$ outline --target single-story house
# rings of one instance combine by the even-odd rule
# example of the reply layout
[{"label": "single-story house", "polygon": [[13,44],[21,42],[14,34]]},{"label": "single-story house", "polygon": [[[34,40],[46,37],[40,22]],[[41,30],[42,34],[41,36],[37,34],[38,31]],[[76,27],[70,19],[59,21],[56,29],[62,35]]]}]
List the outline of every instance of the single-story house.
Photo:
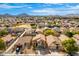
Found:
[{"label": "single-story house", "polygon": [[36,31],[38,33],[43,33],[43,30],[45,29],[40,28],[42,29],[37,28]]},{"label": "single-story house", "polygon": [[46,49],[47,48],[52,49],[56,49],[58,44],[58,46],[62,45],[60,44],[60,40],[55,36],[49,35],[50,36],[46,36],[42,34],[37,34],[32,40],[32,45],[38,47],[36,48],[40,47],[39,48],[43,47],[43,50],[45,48]]},{"label": "single-story house", "polygon": [[76,42],[78,46],[79,44],[79,34],[75,34],[74,36],[73,34],[73,38]]},{"label": "single-story house", "polygon": [[[60,46],[60,39],[59,41],[58,37],[50,35],[46,37],[46,42],[50,50],[51,49],[56,49],[57,45]],[[58,48],[59,48],[59,47],[58,46]]]},{"label": "single-story house", "polygon": [[12,40],[16,38],[14,37],[13,37],[9,34],[1,38],[7,43],[8,43]]},{"label": "single-story house", "polygon": [[43,34],[39,34],[35,36],[32,40],[32,45],[36,47],[38,49],[39,48],[43,48],[41,47],[45,48],[46,46],[46,40],[44,35]]},{"label": "single-story house", "polygon": [[61,42],[65,40],[68,40],[70,38],[66,36],[67,35],[61,34],[59,37],[59,39]]}]

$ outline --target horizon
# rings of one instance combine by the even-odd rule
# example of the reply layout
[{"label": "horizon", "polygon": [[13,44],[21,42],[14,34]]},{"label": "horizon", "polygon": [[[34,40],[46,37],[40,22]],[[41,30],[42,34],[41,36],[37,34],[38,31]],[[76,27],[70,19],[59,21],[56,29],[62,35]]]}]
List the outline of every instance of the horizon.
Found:
[{"label": "horizon", "polygon": [[56,15],[61,15],[74,14],[79,14],[79,3],[0,3],[0,15],[7,14],[14,15],[25,14],[35,16],[43,16]]}]

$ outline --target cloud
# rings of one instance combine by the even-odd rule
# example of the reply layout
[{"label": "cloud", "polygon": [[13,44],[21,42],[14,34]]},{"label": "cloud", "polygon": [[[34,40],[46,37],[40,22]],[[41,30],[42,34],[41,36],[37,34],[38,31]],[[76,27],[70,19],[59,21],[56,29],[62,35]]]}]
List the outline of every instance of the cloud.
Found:
[{"label": "cloud", "polygon": [[29,6],[26,8],[30,8],[30,9],[34,7]]},{"label": "cloud", "polygon": [[59,3],[43,3],[46,4],[61,4]]},{"label": "cloud", "polygon": [[54,5],[59,5],[59,6],[64,4],[61,3],[46,3],[42,4],[42,6],[41,5],[40,3],[39,7],[50,7],[52,7]]},{"label": "cloud", "polygon": [[[64,6],[64,8],[60,7],[61,8],[55,8],[49,7],[51,8],[48,7],[40,9],[35,10],[31,11],[36,14],[38,14],[42,15],[40,14],[45,15],[60,15],[73,14],[79,14],[79,4],[75,5],[66,4],[62,4],[56,3],[56,5],[60,5]],[[49,2],[48,4],[50,4]]]},{"label": "cloud", "polygon": [[[54,3],[43,3],[45,4],[40,4],[36,6],[36,7],[31,5],[25,4],[20,5],[16,6],[7,4],[0,4],[0,8],[9,9],[14,8],[24,8],[22,9],[26,11],[27,9],[29,14],[30,13],[34,15],[59,15],[72,14],[79,14],[79,9],[78,11],[79,7],[79,4],[75,5],[71,4],[73,5],[69,4],[57,3],[52,4]],[[56,7],[52,7],[56,5],[57,5]],[[40,6],[42,7],[37,7]],[[25,11],[20,11],[23,12]],[[60,6],[61,5],[63,6]],[[34,7],[34,8],[33,9],[33,7]],[[32,9],[31,10],[31,8],[32,8]],[[17,10],[18,9],[16,9],[16,10]],[[20,10],[21,9],[19,9],[19,10]],[[18,13],[18,12],[17,11],[17,13]]]},{"label": "cloud", "polygon": [[71,10],[78,10],[79,8],[79,4],[74,5],[72,4],[73,5],[67,4],[65,5],[64,5],[66,9]]},{"label": "cloud", "polygon": [[24,5],[16,6],[5,4],[0,4],[0,8],[8,9],[15,8],[23,8],[24,7],[32,9],[30,8],[34,8],[28,5]]},{"label": "cloud", "polygon": [[33,10],[32,13],[36,15],[36,14],[41,15],[60,15],[73,14],[77,14],[79,11],[75,10],[76,9],[72,10],[70,9],[66,9],[62,10],[64,9],[58,9],[48,8],[45,8],[41,9]]},{"label": "cloud", "polygon": [[21,8],[25,6],[14,6],[6,4],[0,4],[0,8],[4,8],[8,9],[13,8]]},{"label": "cloud", "polygon": [[75,5],[77,6],[71,6],[71,9],[79,9],[79,5]]},{"label": "cloud", "polygon": [[32,13],[42,15],[40,14],[45,15],[51,15],[59,13],[61,13],[51,8],[45,8],[43,9],[37,10],[33,10]]}]

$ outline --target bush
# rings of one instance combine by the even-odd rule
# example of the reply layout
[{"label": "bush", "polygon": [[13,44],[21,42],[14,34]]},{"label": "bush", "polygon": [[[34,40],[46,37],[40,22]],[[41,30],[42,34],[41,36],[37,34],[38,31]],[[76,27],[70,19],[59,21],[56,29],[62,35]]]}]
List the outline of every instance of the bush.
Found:
[{"label": "bush", "polygon": [[74,32],[77,34],[79,34],[79,31]]},{"label": "bush", "polygon": [[56,31],[49,29],[45,29],[43,32],[43,34],[47,36],[50,35],[55,35],[56,33]]},{"label": "bush", "polygon": [[0,36],[7,35],[8,33],[9,32],[5,29],[0,31]]},{"label": "bush", "polygon": [[64,40],[62,43],[62,45],[65,51],[66,52],[70,55],[72,55],[78,51],[78,46],[76,45],[76,41],[75,40],[70,38],[69,40]]},{"label": "bush", "polygon": [[31,24],[31,27],[34,29],[38,28],[37,27],[37,25],[35,24]]},{"label": "bush", "polygon": [[1,40],[0,38],[0,50],[4,50],[6,47],[5,43],[2,38]]},{"label": "bush", "polygon": [[67,31],[66,33],[65,31],[65,35],[67,35],[69,37],[74,37],[72,36],[76,33],[74,32]]},{"label": "bush", "polygon": [[52,22],[48,22],[49,27],[50,26],[54,24]]}]

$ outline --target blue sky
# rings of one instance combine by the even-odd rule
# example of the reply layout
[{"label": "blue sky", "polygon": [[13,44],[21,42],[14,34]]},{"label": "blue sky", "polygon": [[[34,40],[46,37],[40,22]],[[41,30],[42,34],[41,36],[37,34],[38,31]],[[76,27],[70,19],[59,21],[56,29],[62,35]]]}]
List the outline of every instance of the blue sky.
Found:
[{"label": "blue sky", "polygon": [[7,14],[17,15],[23,13],[25,13],[31,15],[60,15],[73,14],[79,14],[79,4],[77,3],[0,3],[0,14],[4,14],[9,13]]}]

